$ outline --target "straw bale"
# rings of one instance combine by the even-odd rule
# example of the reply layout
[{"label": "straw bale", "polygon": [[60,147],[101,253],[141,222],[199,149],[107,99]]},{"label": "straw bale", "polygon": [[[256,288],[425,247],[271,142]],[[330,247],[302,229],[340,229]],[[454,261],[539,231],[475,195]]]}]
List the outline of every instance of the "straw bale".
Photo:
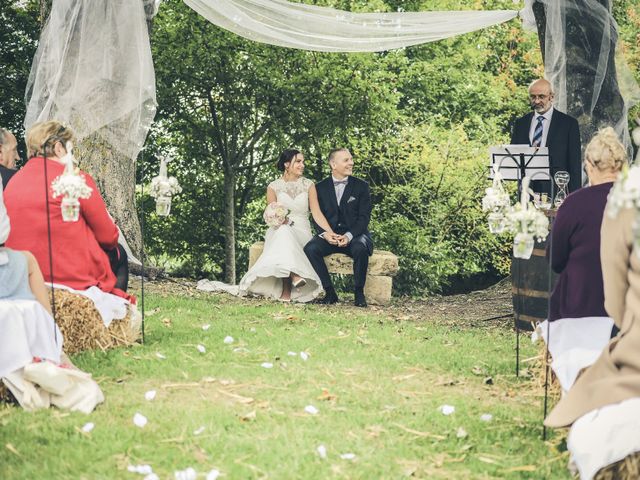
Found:
[{"label": "straw bale", "polygon": [[102,319],[90,298],[61,289],[55,289],[56,321],[64,337],[64,349],[66,353],[72,354],[88,350],[100,349],[104,351],[108,349],[123,345],[130,345],[138,339],[139,331],[131,326],[131,312],[123,319],[113,321],[107,330],[104,326]]},{"label": "straw bale", "polygon": [[635,480],[640,478],[640,451],[627,456],[623,459],[608,466],[602,469],[594,476],[594,480]]}]

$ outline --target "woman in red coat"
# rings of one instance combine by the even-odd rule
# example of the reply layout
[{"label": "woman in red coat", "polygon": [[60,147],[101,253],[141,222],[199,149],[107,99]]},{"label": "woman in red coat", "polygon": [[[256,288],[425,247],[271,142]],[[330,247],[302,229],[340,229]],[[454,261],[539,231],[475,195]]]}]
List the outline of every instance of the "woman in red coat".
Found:
[{"label": "woman in red coat", "polygon": [[[127,266],[126,255],[118,243],[119,232],[108,212],[94,180],[90,175],[81,172],[92,191],[89,198],[80,200],[80,216],[77,222],[63,222],[60,205],[62,197],[53,198],[51,184],[64,171],[65,166],[60,160],[67,153],[64,145],[73,140],[73,132],[56,121],[49,121],[33,125],[27,133],[27,147],[29,160],[25,166],[14,175],[4,194],[5,203],[11,222],[11,233],[5,245],[10,248],[29,251],[36,257],[46,281],[64,285],[76,290],[85,290],[94,286],[105,292],[119,296],[135,302],[135,298],[125,293],[127,280],[126,270]],[[50,224],[53,272],[51,272],[48,237],[48,223]],[[49,200],[49,214],[48,219],[45,195],[45,187]]]}]

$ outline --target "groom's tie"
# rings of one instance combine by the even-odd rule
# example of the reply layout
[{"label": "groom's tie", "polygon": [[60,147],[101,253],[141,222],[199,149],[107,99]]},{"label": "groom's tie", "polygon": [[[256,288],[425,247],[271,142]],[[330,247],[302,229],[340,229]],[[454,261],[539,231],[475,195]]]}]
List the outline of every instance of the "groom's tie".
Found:
[{"label": "groom's tie", "polygon": [[531,146],[536,147],[540,147],[542,142],[543,130],[543,122],[546,118],[540,115],[537,119],[537,124],[535,128],[532,141]]}]

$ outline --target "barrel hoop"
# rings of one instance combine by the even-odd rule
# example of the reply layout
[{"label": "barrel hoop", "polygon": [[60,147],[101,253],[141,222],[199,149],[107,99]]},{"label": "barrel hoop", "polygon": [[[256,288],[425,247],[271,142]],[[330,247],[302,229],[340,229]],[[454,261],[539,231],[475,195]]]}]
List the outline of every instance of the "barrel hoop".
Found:
[{"label": "barrel hoop", "polygon": [[527,297],[538,298],[548,298],[548,292],[544,291],[529,289],[520,287],[512,286],[512,293],[515,295],[519,295]]},{"label": "barrel hoop", "polygon": [[547,318],[537,317],[522,314],[518,315],[519,314],[515,314],[516,319],[520,321],[537,322],[541,322],[539,321],[544,320]]}]

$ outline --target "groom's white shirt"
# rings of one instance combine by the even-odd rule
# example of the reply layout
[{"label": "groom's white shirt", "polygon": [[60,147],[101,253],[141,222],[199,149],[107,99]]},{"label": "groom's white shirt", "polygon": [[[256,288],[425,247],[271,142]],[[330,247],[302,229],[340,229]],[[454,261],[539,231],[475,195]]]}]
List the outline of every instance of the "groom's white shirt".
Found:
[{"label": "groom's white shirt", "polygon": [[[332,175],[332,179],[334,183],[334,188],[338,205],[339,206],[343,194],[347,184],[341,183],[337,184],[334,182],[341,182],[345,180],[348,181],[349,177],[348,176],[341,180],[337,179]],[[349,232],[345,232],[345,235],[348,239],[350,243],[354,236]]]}]

